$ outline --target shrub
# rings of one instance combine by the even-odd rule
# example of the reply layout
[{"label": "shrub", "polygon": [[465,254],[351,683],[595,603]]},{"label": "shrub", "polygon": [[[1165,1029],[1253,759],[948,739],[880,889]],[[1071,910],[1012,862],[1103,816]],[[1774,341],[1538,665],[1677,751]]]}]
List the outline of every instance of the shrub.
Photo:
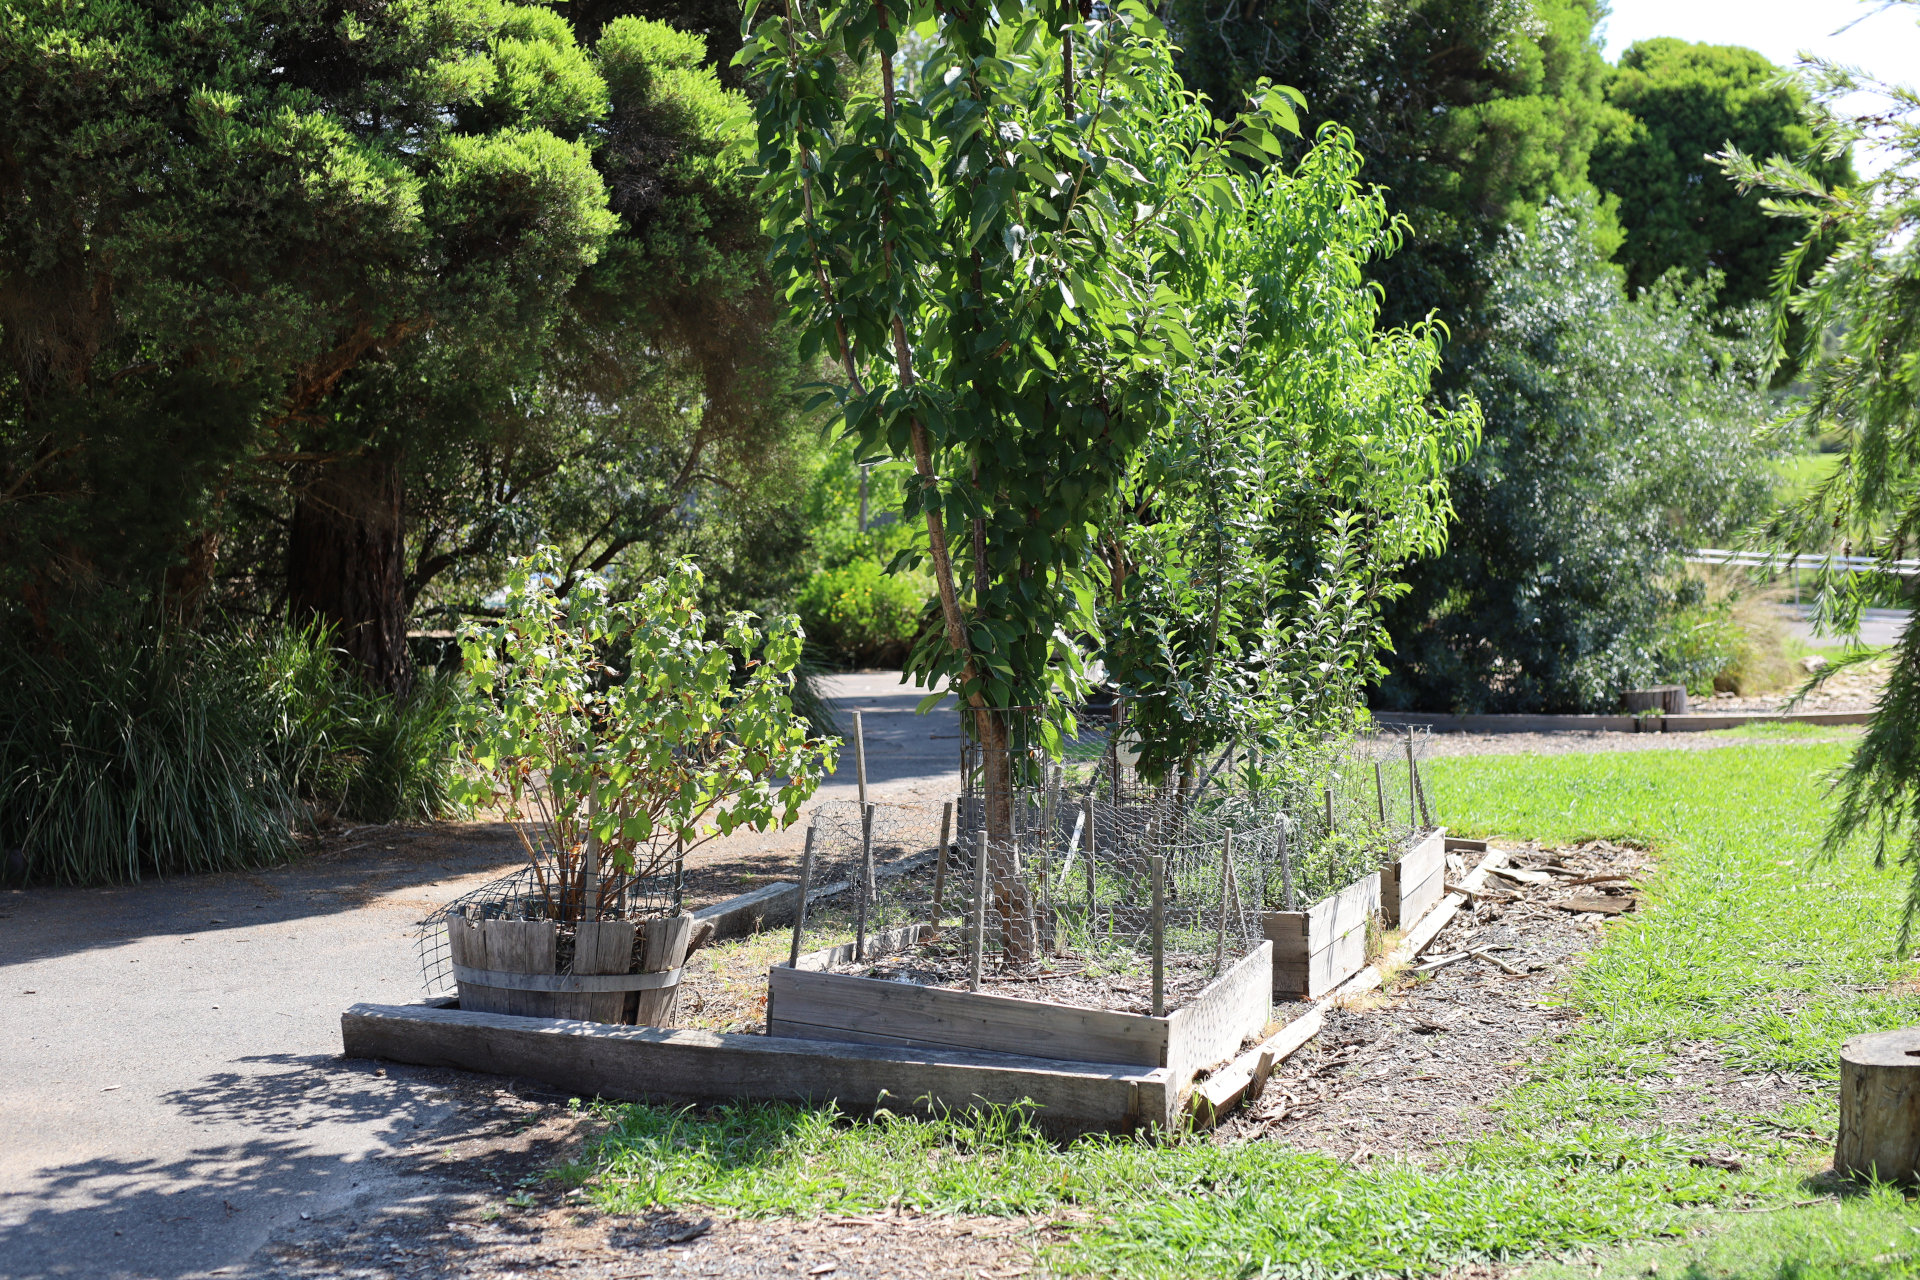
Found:
[{"label": "shrub", "polygon": [[57,656],[39,656],[13,647],[0,656],[0,844],[6,851],[10,877],[79,884],[141,879],[145,875],[211,871],[271,863],[292,853],[291,826],[298,803],[277,761],[253,657],[239,645],[203,642],[189,635],[145,631],[69,638]]},{"label": "shrub", "polygon": [[1660,675],[1663,614],[1670,612],[1678,553],[1689,545],[1712,545],[1758,516],[1770,500],[1773,477],[1752,429],[1767,418],[1765,342],[1756,327],[1732,330],[1708,312],[1705,287],[1663,286],[1631,299],[1598,244],[1592,204],[1550,206],[1530,232],[1514,232],[1499,250],[1487,328],[1462,339],[1469,383],[1486,416],[1485,443],[1448,477],[1457,518],[1444,553],[1409,570],[1410,593],[1387,610],[1394,648],[1377,702],[1386,708],[1471,712],[1609,711],[1625,689],[1644,686]]},{"label": "shrub", "polygon": [[919,632],[929,590],[926,580],[913,573],[888,574],[876,559],[861,558],[840,567],[816,572],[803,588],[795,604],[809,639],[836,661],[855,667],[900,667]]},{"label": "shrub", "polygon": [[0,874],[43,881],[91,884],[270,864],[292,855],[294,827],[330,813],[373,821],[437,817],[449,810],[453,678],[428,670],[404,701],[368,691],[318,632],[279,630],[207,638],[163,626],[66,635],[53,653],[31,652],[14,643],[0,649]]},{"label": "shrub", "polygon": [[1801,674],[1793,664],[1792,643],[1778,613],[1779,588],[1758,586],[1728,573],[1713,572],[1691,565],[1674,594],[1677,607],[1664,617],[1658,649],[1661,679],[1686,685],[1691,695],[1704,696],[1718,691],[1750,696],[1785,688]]}]

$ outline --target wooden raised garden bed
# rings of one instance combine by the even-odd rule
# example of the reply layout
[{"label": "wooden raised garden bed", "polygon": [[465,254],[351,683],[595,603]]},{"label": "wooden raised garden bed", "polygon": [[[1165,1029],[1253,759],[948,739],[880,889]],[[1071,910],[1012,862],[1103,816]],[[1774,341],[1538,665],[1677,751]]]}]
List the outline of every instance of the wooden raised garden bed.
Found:
[{"label": "wooden raised garden bed", "polygon": [[1409,851],[1381,869],[1381,908],[1385,924],[1391,928],[1408,928],[1435,906],[1444,895],[1447,843],[1444,828],[1436,828],[1424,834]]},{"label": "wooden raised garden bed", "polygon": [[1377,914],[1388,927],[1408,928],[1442,899],[1445,885],[1445,845],[1444,828],[1425,833],[1410,850],[1381,871],[1371,872],[1303,911],[1271,911],[1262,913],[1262,931],[1273,944],[1272,989],[1275,999],[1317,999],[1360,971],[1366,963],[1367,929]]},{"label": "wooden raised garden bed", "polygon": [[[952,1051],[986,1051],[1053,1060],[1169,1068],[1172,1088],[1183,1089],[1196,1071],[1231,1058],[1270,1021],[1272,946],[1264,943],[1224,971],[1184,1006],[1158,1017],[823,971],[849,957],[819,951],[802,957],[799,967],[777,966],[769,972],[768,1029],[769,1036]],[[913,926],[884,941],[894,947],[917,941],[923,926]]]}]

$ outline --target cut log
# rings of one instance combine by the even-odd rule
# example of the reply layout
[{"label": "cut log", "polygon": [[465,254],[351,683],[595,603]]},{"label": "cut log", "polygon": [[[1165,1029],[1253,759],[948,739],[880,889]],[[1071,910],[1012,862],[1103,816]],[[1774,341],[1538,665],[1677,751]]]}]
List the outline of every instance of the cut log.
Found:
[{"label": "cut log", "polygon": [[1835,1170],[1846,1175],[1876,1178],[1885,1182],[1912,1183],[1920,1173],[1920,1027],[1856,1036],[1844,1042],[1840,1049],[1839,1127],[1835,1156]]}]

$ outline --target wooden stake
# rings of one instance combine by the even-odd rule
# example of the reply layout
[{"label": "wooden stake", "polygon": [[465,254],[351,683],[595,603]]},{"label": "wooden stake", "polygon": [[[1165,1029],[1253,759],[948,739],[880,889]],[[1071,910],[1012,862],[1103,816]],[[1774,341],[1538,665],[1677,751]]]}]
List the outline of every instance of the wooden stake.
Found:
[{"label": "wooden stake", "polygon": [[872,829],[874,805],[862,805],[862,847],[859,884],[856,896],[856,936],[854,957],[857,962],[864,959],[869,904],[875,892],[872,853]]},{"label": "wooden stake", "polygon": [[1415,765],[1412,770],[1412,777],[1421,815],[1424,822],[1424,828],[1430,829],[1435,825],[1427,803],[1424,786]]},{"label": "wooden stake", "polygon": [[796,967],[800,953],[807,911],[807,902],[814,861],[815,828],[811,825],[806,829],[798,901],[796,908],[789,967]]},{"label": "wooden stake", "polygon": [[1384,793],[1384,785],[1383,768],[1381,762],[1377,760],[1373,763],[1376,781],[1376,795],[1380,825],[1385,828],[1387,821],[1387,814]]},{"label": "wooden stake", "polygon": [[929,923],[937,931],[943,916],[944,890],[948,867],[949,841],[953,811],[953,802],[947,801],[943,811],[940,840],[937,852],[936,875],[931,914]]},{"label": "wooden stake", "polygon": [[867,804],[867,771],[864,744],[864,733],[863,712],[856,709],[853,713],[858,795],[858,800],[863,809]]},{"label": "wooden stake", "polygon": [[1084,827],[1084,842],[1087,868],[1086,877],[1088,896],[1088,912],[1087,917],[1089,940],[1094,937],[1097,929],[1097,880],[1095,860],[1097,847],[1094,822],[1094,801],[1090,794],[1083,799]]},{"label": "wooden stake", "polygon": [[1418,799],[1418,790],[1415,763],[1415,751],[1413,730],[1409,726],[1405,746],[1409,776],[1409,818],[1410,826],[1415,832],[1420,829],[1419,817],[1417,809]]},{"label": "wooden stake", "polygon": [[987,887],[988,835],[983,829],[976,833],[975,850],[975,879],[972,910],[973,918],[971,943],[969,991],[978,991],[981,984]]},{"label": "wooden stake", "polygon": [[1152,1015],[1158,1018],[1165,1015],[1164,914],[1164,856],[1154,854],[1151,859],[1151,929],[1152,963]]},{"label": "wooden stake", "polygon": [[1288,847],[1286,822],[1283,818],[1276,823],[1277,839],[1277,850],[1282,873],[1285,910],[1291,912],[1296,910],[1296,897]]},{"label": "wooden stake", "polygon": [[676,836],[675,868],[672,895],[673,914],[677,916],[684,913],[684,885],[685,881],[684,838]]},{"label": "wooden stake", "polygon": [[1335,833],[1333,789],[1327,786],[1323,791],[1326,832],[1330,839]]},{"label": "wooden stake", "polygon": [[1220,903],[1213,968],[1213,975],[1218,976],[1221,971],[1224,959],[1224,939],[1227,926],[1232,874],[1232,832],[1228,830],[1223,839],[1220,884]]}]

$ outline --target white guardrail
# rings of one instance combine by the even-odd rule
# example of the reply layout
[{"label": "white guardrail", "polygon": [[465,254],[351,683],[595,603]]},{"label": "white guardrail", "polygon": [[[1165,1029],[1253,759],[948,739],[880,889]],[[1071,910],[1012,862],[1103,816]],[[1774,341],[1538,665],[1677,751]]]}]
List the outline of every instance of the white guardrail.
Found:
[{"label": "white guardrail", "polygon": [[1828,567],[1863,572],[1879,571],[1892,573],[1902,577],[1920,577],[1920,560],[1911,559],[1883,562],[1864,556],[1845,556],[1808,553],[1789,554],[1778,552],[1737,551],[1717,549],[1697,549],[1688,552],[1684,557],[1688,562],[1697,563],[1775,569],[1815,569]]}]

